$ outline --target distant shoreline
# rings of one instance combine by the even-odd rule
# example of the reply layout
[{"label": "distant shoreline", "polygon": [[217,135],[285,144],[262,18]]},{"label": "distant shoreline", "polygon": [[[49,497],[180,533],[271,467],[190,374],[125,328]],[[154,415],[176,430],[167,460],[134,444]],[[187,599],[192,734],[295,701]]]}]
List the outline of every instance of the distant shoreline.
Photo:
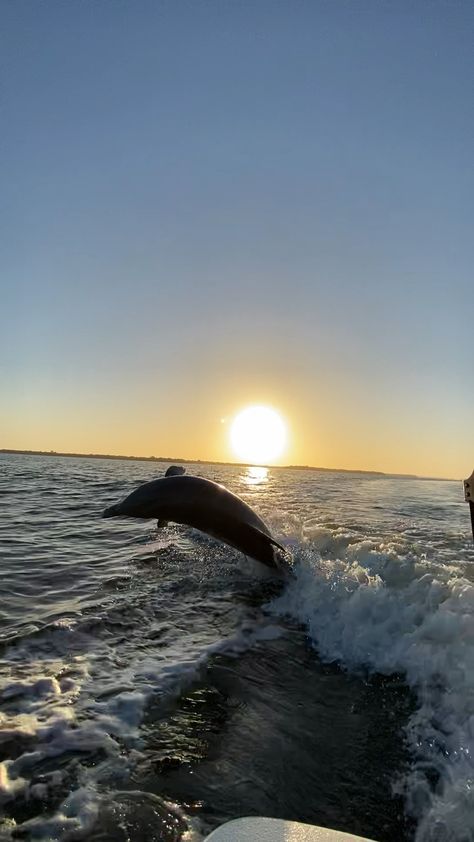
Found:
[{"label": "distant shoreline", "polygon": [[[210,465],[236,467],[255,467],[248,463],[193,459],[188,459],[177,457],[134,456],[87,453],[74,453],[50,451],[22,450],[16,449],[0,448],[0,454],[78,458],[115,460],[147,462]],[[360,474],[369,476],[392,477],[407,479],[457,481],[453,479],[437,477],[424,477],[412,474],[391,474],[386,472],[357,469],[330,468],[324,467],[301,465],[268,465],[261,466],[279,470],[292,470],[337,473]]]}]

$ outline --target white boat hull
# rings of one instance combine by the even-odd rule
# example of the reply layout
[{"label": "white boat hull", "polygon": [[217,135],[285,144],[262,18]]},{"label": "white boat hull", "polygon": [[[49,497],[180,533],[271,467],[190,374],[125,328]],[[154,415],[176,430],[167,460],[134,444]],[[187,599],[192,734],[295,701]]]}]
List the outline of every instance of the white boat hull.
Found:
[{"label": "white boat hull", "polygon": [[347,833],[318,826],[291,821],[287,821],[273,818],[249,817],[230,821],[215,830],[206,838],[206,842],[373,842],[373,840]]}]

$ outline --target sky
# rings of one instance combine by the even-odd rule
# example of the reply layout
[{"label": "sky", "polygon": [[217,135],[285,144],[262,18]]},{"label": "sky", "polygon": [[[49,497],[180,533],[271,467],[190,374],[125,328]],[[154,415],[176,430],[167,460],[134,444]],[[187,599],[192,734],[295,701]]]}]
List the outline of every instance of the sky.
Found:
[{"label": "sky", "polygon": [[0,447],[232,460],[228,433],[235,413],[251,404],[269,405],[281,412],[288,426],[288,446],[278,461],[283,464],[303,464],[452,477],[468,476],[474,465],[473,235],[474,6],[471,2],[330,0],[84,0],[80,2],[5,0],[0,4]]}]

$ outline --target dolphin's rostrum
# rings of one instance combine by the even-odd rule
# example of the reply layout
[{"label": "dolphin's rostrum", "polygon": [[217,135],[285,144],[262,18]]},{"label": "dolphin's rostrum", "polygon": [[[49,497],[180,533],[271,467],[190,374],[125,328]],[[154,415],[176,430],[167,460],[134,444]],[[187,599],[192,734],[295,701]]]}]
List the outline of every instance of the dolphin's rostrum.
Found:
[{"label": "dolphin's rostrum", "polygon": [[169,469],[164,477],[141,485],[121,502],[106,509],[103,514],[104,518],[115,517],[157,518],[161,524],[170,521],[191,526],[216,538],[270,567],[278,567],[275,551],[276,547],[284,553],[284,548],[272,537],[268,528],[258,515],[240,498],[221,485],[200,477],[178,474],[176,470]]}]

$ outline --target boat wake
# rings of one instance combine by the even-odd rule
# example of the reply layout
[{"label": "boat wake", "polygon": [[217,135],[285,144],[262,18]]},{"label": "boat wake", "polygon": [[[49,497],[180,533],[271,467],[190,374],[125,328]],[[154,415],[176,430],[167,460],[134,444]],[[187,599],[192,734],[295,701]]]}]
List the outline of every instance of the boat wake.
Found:
[{"label": "boat wake", "polygon": [[404,795],[407,811],[417,822],[416,841],[474,840],[474,588],[470,564],[438,563],[421,555],[403,539],[386,543],[363,540],[355,533],[316,526],[308,530],[307,539],[296,554],[295,574],[285,591],[270,607],[272,612],[293,617],[305,625],[320,656],[327,661],[336,661],[348,670],[402,675],[416,696],[418,705],[406,729],[406,738],[413,761],[409,772],[393,786]]},{"label": "boat wake", "polygon": [[[57,842],[84,837],[93,842],[121,842],[131,836],[172,842],[200,830],[199,820],[211,825],[237,815],[260,812],[340,827],[379,839],[410,838],[412,826],[418,842],[465,842],[474,840],[474,555],[463,531],[458,491],[451,484],[285,471],[256,478],[227,467],[212,469],[211,477],[246,497],[294,555],[293,575],[272,578],[267,569],[195,531],[178,528],[150,532],[149,524],[99,522],[98,514],[109,499],[148,477],[149,466],[103,464],[25,461],[8,459],[3,485],[8,517],[2,525],[2,593],[0,671],[0,802],[6,818],[0,822],[0,838],[23,837]],[[399,808],[402,802],[410,822],[408,828]]]}]

